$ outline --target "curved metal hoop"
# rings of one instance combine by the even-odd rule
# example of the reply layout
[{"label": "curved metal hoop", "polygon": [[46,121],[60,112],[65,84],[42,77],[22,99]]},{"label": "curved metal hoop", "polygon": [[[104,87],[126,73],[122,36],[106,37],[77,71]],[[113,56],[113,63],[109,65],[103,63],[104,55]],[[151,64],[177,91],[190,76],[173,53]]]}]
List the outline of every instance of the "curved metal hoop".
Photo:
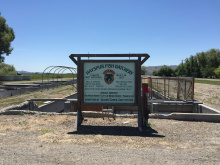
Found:
[{"label": "curved metal hoop", "polygon": [[[46,70],[50,69],[47,76],[48,81],[47,81],[49,84],[50,80],[50,75],[52,72],[53,69],[54,71],[52,75],[53,75],[52,79],[53,77],[53,82],[54,84],[55,73],[57,76],[57,80],[58,82],[58,78],[61,71],[61,82],[62,80],[62,76],[65,70],[67,70],[67,69],[72,73],[73,77],[73,85],[74,83],[74,73],[77,74],[76,71],[78,70],[75,68],[63,66],[50,66],[48,67],[43,71],[42,76],[42,86],[44,82],[44,74],[46,74]],[[76,88],[75,85],[74,87]],[[57,71],[58,69],[58,73]]]}]

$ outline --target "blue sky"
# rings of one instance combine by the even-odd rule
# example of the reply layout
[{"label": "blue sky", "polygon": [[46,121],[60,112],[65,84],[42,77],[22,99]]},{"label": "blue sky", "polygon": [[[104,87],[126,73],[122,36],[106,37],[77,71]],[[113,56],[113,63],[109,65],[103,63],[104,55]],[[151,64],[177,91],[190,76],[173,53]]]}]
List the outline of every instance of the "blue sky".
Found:
[{"label": "blue sky", "polygon": [[36,72],[42,72],[47,66],[58,65],[76,67],[74,63],[69,58],[69,54],[91,53],[89,54],[108,53],[148,53],[150,57],[143,66],[169,65],[178,65],[183,60],[191,55],[195,55],[197,52],[206,51],[212,48],[220,49],[220,0],[18,0],[0,0],[0,11],[2,16],[7,20],[7,24],[14,29],[16,37],[12,44],[13,50],[12,54],[6,57],[5,63],[14,65],[17,70],[22,70]]}]

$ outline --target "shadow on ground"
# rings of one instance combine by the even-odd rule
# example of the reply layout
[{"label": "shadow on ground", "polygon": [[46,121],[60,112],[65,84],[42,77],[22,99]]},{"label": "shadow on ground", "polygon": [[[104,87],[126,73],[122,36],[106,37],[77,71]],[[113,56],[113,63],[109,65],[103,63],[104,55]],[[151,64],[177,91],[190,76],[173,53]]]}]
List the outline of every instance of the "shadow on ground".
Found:
[{"label": "shadow on ground", "polygon": [[159,135],[158,132],[150,127],[144,129],[142,133],[140,133],[137,127],[121,126],[95,126],[85,125],[81,125],[78,129],[77,131],[73,132],[68,132],[68,134],[75,134],[86,135],[90,134],[97,135],[105,135],[122,136],[133,136],[150,137],[157,137],[162,138],[166,136],[162,135]]}]

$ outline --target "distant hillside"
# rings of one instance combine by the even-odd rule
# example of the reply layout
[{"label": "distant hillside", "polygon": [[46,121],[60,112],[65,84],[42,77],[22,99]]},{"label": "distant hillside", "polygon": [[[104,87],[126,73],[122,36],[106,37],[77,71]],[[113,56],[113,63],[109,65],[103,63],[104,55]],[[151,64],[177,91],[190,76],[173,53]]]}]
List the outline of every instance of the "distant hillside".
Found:
[{"label": "distant hillside", "polygon": [[36,73],[41,74],[41,72],[31,72],[25,71],[21,70],[23,71],[15,71],[23,74],[31,74]]},{"label": "distant hillside", "polygon": [[[153,70],[158,70],[165,65],[160,65],[162,66],[148,66],[146,67],[147,73],[148,74],[152,74]],[[177,67],[177,65],[169,65],[171,66],[167,66],[173,69],[176,69]]]},{"label": "distant hillside", "polygon": [[18,71],[16,72],[23,73],[27,73],[25,74],[30,73],[32,72],[25,71],[21,70],[23,71]]}]

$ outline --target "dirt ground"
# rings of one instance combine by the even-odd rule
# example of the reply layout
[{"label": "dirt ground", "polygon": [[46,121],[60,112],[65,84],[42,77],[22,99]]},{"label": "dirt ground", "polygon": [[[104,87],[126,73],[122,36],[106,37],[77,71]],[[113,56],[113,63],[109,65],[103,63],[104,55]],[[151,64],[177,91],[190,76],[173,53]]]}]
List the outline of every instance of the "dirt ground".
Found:
[{"label": "dirt ground", "polygon": [[204,103],[204,105],[206,105],[215,109],[220,110],[220,86],[218,85],[203,84],[199,83],[195,83],[194,93],[195,95],[195,99],[200,101]]},{"label": "dirt ground", "polygon": [[23,164],[70,164],[130,164],[191,164],[220,164],[220,123],[196,122],[179,121],[173,120],[150,119],[151,129],[140,134],[137,129],[137,118],[116,118],[116,120],[105,118],[86,118],[79,130],[75,133],[73,128],[75,117],[68,115],[0,115],[0,165]]}]

